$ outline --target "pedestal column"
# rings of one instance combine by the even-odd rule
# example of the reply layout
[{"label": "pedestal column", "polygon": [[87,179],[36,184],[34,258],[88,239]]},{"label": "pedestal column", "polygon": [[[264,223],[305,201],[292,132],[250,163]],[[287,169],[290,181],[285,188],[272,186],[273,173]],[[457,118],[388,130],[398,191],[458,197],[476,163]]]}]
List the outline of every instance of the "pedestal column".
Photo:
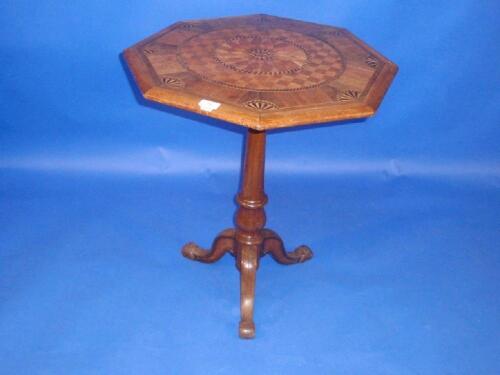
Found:
[{"label": "pedestal column", "polygon": [[256,274],[264,240],[262,230],[266,222],[266,216],[263,208],[267,201],[267,197],[264,190],[265,149],[266,133],[261,131],[249,130],[247,136],[240,191],[236,198],[239,205],[235,218],[236,230],[235,234],[236,246],[236,264],[240,272],[241,301],[240,299],[241,317],[239,328],[239,333],[241,338],[252,338],[255,334],[255,326],[253,319]]},{"label": "pedestal column", "polygon": [[185,245],[182,250],[183,255],[190,259],[206,263],[214,262],[221,258],[225,253],[231,253],[236,259],[236,266],[240,272],[240,301],[241,317],[239,327],[239,335],[243,338],[253,338],[255,334],[255,326],[253,318],[255,295],[256,272],[259,264],[259,257],[269,254],[279,263],[288,265],[304,262],[312,257],[312,252],[308,247],[303,245],[290,252],[286,251],[279,235],[270,229],[264,228],[266,221],[264,207],[267,202],[267,197],[264,191],[265,150],[266,132],[249,129],[247,135],[242,170],[240,190],[236,197],[238,208],[235,215],[235,227],[222,231],[214,240],[210,249],[204,249],[192,242]]}]

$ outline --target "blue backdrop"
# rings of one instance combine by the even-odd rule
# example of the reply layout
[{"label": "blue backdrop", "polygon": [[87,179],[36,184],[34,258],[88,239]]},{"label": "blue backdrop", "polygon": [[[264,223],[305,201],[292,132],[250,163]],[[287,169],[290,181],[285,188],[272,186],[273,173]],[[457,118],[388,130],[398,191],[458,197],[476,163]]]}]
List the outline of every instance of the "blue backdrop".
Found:
[{"label": "blue backdrop", "polygon": [[[500,30],[498,1],[282,1],[121,1],[5,0],[0,3],[0,369],[1,374],[393,374],[457,374],[494,375],[500,373],[500,192]],[[268,225],[279,232],[290,247],[307,242],[316,254],[308,264],[285,268],[264,257],[257,277],[256,340],[238,340],[239,278],[230,256],[211,266],[190,262],[180,257],[180,246],[191,239],[208,246],[216,232],[231,225],[244,131],[229,124],[155,106],[138,99],[119,53],[125,48],[177,20],[264,13],[346,27],[399,65],[400,71],[375,117],[364,122],[269,133],[267,157]]]}]

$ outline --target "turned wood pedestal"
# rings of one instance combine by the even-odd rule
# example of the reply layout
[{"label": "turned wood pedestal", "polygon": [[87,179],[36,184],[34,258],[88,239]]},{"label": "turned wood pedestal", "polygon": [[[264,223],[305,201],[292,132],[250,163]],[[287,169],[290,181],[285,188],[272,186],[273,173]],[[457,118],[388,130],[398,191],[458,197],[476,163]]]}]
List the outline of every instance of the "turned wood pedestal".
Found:
[{"label": "turned wood pedestal", "polygon": [[233,255],[241,275],[241,319],[238,333],[244,338],[254,337],[256,328],[253,319],[256,274],[260,257],[269,254],[279,263],[292,264],[304,262],[312,257],[312,252],[306,245],[289,252],[285,251],[282,239],[272,230],[265,228],[266,218],[264,209],[267,199],[264,188],[265,143],[267,130],[319,123],[369,117],[375,113],[397,71],[396,65],[345,29],[261,14],[247,16],[178,22],[125,50],[124,57],[143,95],[146,99],[233,123],[248,128],[241,187],[236,199],[238,203],[234,228],[224,230],[214,240],[211,248],[205,250],[193,243],[186,244],[181,251],[186,258],[206,263],[215,262],[226,253]]},{"label": "turned wood pedestal", "polygon": [[236,197],[239,207],[236,212],[235,221],[236,228],[223,230],[215,239],[210,249],[206,251],[193,243],[186,244],[181,251],[186,258],[206,263],[215,262],[228,252],[236,258],[236,266],[240,273],[240,280],[241,296],[240,300],[241,318],[239,325],[239,335],[243,338],[253,338],[255,334],[255,325],[253,319],[255,292],[256,274],[259,264],[259,258],[269,253],[279,263],[288,265],[304,262],[312,257],[312,251],[306,246],[300,246],[291,252],[286,252],[282,240],[279,235],[270,229],[264,228],[266,221],[264,207],[267,202],[267,197],[264,191],[264,176],[266,131],[249,130],[247,134],[246,147],[242,175],[242,184],[240,192]]}]

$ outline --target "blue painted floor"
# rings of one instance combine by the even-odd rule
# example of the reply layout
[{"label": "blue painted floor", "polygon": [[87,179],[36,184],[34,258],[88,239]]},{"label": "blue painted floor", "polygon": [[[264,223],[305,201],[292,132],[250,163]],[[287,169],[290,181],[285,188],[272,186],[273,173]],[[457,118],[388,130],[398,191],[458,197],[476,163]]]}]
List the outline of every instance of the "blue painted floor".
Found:
[{"label": "blue painted floor", "polygon": [[477,184],[473,181],[436,181],[385,175],[372,178],[268,175],[266,189],[269,195],[268,226],[278,231],[290,247],[305,243],[312,247],[316,256],[306,264],[284,267],[265,257],[257,275],[256,340],[244,341],[237,338],[239,314],[239,277],[230,255],[210,266],[182,259],[179,250],[183,243],[193,240],[207,246],[221,229],[230,226],[235,205],[232,200],[238,179],[235,174],[209,174],[193,177],[37,173],[3,172],[0,181],[0,365],[2,374],[149,374],[335,374],[362,375],[457,374],[499,375],[500,281],[500,198],[496,184]]}]

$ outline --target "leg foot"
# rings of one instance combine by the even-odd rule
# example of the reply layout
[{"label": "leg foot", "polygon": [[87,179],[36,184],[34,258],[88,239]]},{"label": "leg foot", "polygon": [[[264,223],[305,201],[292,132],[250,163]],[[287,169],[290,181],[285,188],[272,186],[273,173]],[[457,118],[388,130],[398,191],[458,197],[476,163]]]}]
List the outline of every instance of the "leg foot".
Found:
[{"label": "leg foot", "polygon": [[226,229],[217,236],[214,241],[210,250],[206,250],[191,242],[183,246],[182,253],[186,258],[206,263],[212,263],[220,259],[225,253],[229,252],[233,254],[235,244],[234,233],[234,229]]},{"label": "leg foot", "polygon": [[240,338],[249,339],[251,339],[255,337],[255,325],[253,321],[240,321],[239,326],[239,334]]},{"label": "leg foot", "polygon": [[260,233],[262,240],[256,243],[250,243],[240,242],[236,240],[236,229],[226,229],[216,237],[210,249],[206,250],[191,242],[185,245],[182,249],[182,253],[186,258],[206,263],[212,263],[218,260],[228,252],[236,257],[236,263],[237,267],[240,272],[240,301],[241,319],[239,325],[239,337],[246,339],[250,339],[255,337],[255,324],[253,318],[255,295],[256,273],[260,257],[269,254],[278,262],[282,264],[294,264],[304,262],[311,258],[313,254],[311,250],[306,246],[300,246],[293,251],[286,252],[281,238],[273,231],[269,229],[262,229]]},{"label": "leg foot", "polygon": [[255,337],[255,325],[253,319],[256,273],[259,254],[259,250],[257,246],[253,245],[242,245],[239,250],[240,276],[240,301],[241,319],[239,325],[239,337],[249,339]]},{"label": "leg foot", "polygon": [[273,231],[269,229],[263,229],[262,234],[263,232],[264,240],[262,250],[262,255],[269,254],[273,257],[273,259],[279,263],[287,265],[305,262],[313,257],[313,253],[310,248],[304,245],[298,247],[294,250],[290,252],[286,252],[283,242],[279,235]]}]

